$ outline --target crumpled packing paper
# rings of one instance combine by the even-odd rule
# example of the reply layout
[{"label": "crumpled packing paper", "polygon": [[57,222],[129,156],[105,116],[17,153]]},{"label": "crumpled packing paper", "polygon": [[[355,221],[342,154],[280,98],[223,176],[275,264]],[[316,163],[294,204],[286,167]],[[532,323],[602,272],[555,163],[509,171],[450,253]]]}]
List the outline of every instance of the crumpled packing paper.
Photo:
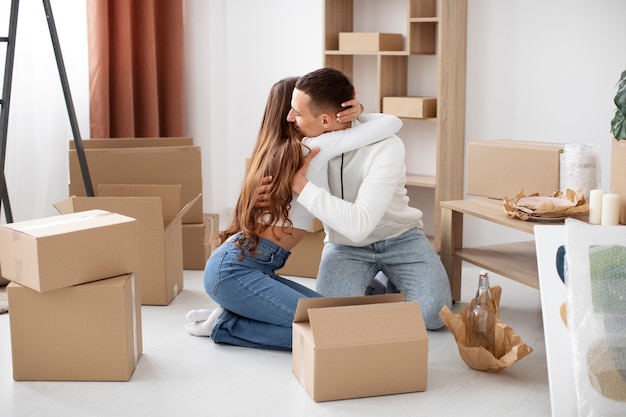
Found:
[{"label": "crumpled packing paper", "polygon": [[[497,313],[496,318],[496,350],[495,355],[482,347],[466,346],[467,340],[465,328],[467,314],[474,304],[474,300],[460,313],[453,313],[446,305],[442,308],[439,314],[444,323],[452,333],[457,343],[459,352],[462,359],[470,368],[481,371],[496,372],[508,367],[531,353],[533,349],[522,341],[521,337],[509,326],[501,321]],[[498,308],[501,292],[501,286],[492,286],[490,290],[491,296]]]}]

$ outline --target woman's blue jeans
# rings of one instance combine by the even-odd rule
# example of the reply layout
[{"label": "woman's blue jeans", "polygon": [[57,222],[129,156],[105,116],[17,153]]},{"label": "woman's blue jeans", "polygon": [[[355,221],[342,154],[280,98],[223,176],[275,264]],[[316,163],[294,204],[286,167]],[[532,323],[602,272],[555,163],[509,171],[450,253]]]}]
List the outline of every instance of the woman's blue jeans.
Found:
[{"label": "woman's blue jeans", "polygon": [[451,307],[452,299],[448,276],[438,256],[420,229],[412,229],[397,237],[381,241],[362,247],[325,243],[316,284],[317,291],[325,297],[336,297],[364,295],[368,286],[378,272],[382,271],[399,292],[407,293],[407,301],[415,300],[419,302],[427,330],[440,329],[444,325],[438,314],[444,305]]},{"label": "woman's blue jeans", "polygon": [[245,246],[245,257],[241,259],[241,250],[232,243],[240,235],[236,235],[216,249],[207,262],[204,273],[204,287],[209,296],[225,310],[217,320],[210,337],[216,342],[248,347],[282,350],[291,350],[292,342],[292,323],[299,298],[320,297],[317,292],[302,285],[277,275],[274,271],[283,267],[290,253],[267,239],[260,238],[255,252],[251,254]]}]

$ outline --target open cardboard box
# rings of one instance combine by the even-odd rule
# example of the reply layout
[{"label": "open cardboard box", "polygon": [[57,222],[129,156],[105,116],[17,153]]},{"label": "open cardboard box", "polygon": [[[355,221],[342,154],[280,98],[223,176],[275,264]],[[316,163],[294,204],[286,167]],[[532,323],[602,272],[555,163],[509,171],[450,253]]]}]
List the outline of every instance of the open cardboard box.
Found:
[{"label": "open cardboard box", "polygon": [[339,298],[306,298],[299,301],[293,323],[292,366],[296,377],[315,401],[324,401],[422,391],[427,389],[428,337],[419,305],[417,301],[405,302],[405,294],[382,295]]},{"label": "open cardboard box", "polygon": [[0,263],[2,267],[2,275],[7,279],[39,292],[44,292],[98,280],[139,270],[138,227],[137,221],[129,216],[103,210],[84,210],[80,213],[67,214],[13,223],[0,226]]},{"label": "open cardboard box", "polygon": [[[190,201],[202,193],[201,148],[193,145],[192,138],[107,138],[83,140],[83,145],[94,192],[98,197],[98,185],[103,184],[156,184],[181,185],[182,201]],[[69,169],[70,177],[69,196],[87,196],[74,142],[69,141]],[[193,205],[183,217],[182,223],[199,223],[203,221],[202,199],[197,204]]]},{"label": "open cardboard box", "polygon": [[7,288],[11,310],[9,314],[12,352],[13,376],[15,380],[98,381],[128,381],[131,377],[142,352],[141,309],[135,287],[134,275],[130,273],[93,282],[40,293],[15,283],[10,283]]},{"label": "open cardboard box", "polygon": [[59,212],[66,213],[78,212],[95,208],[105,209],[137,219],[139,242],[139,268],[137,273],[142,305],[168,305],[183,288],[182,230],[181,219],[200,198],[199,194],[181,209],[181,185],[137,185],[101,184],[98,188],[99,197],[72,197],[54,204]]}]

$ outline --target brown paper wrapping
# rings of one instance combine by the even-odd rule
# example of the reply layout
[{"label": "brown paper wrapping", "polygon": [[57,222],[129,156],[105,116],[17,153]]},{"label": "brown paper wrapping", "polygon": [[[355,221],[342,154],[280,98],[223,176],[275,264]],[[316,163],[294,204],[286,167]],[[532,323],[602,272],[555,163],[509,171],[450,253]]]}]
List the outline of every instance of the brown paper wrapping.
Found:
[{"label": "brown paper wrapping", "polygon": [[[460,313],[454,314],[446,305],[442,308],[439,314],[444,323],[455,337],[460,355],[463,360],[470,368],[481,371],[496,372],[509,366],[531,353],[533,349],[522,341],[521,337],[509,326],[499,320],[498,313],[496,316],[496,354],[494,355],[482,347],[471,347],[465,332],[466,318],[469,310],[472,306],[473,302]],[[501,292],[501,286],[492,286],[490,290],[492,299],[498,308]]]},{"label": "brown paper wrapping", "polygon": [[542,204],[525,205],[520,203],[520,199],[527,197],[533,197],[540,196],[537,192],[529,195],[525,195],[523,189],[513,198],[503,197],[504,210],[509,217],[518,218],[522,220],[527,220],[532,218],[539,219],[552,219],[583,215],[588,214],[589,208],[582,192],[568,189],[564,192],[558,191],[548,196],[568,200],[572,202],[574,206],[556,206],[550,202],[546,202]]}]

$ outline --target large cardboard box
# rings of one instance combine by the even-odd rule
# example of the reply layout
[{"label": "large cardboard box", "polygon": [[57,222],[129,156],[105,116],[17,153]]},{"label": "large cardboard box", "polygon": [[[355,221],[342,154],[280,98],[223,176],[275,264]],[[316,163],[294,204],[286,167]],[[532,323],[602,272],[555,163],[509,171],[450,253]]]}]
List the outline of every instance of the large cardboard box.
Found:
[{"label": "large cardboard box", "polygon": [[93,281],[139,270],[138,224],[134,218],[103,210],[91,210],[82,212],[13,223],[0,226],[0,263],[3,277],[39,292],[47,291]]},{"label": "large cardboard box", "polygon": [[559,143],[537,142],[498,139],[492,140],[469,142],[467,149],[467,173],[466,194],[501,199],[505,197],[514,197],[522,189],[526,194],[537,193],[544,195],[549,195],[560,190],[560,157],[564,144]]},{"label": "large cardboard box", "polygon": [[620,197],[621,202],[620,209],[620,224],[626,224],[626,140],[616,141],[618,140],[612,140],[611,157],[611,175],[610,180],[611,192],[618,194]]},{"label": "large cardboard box", "polygon": [[15,283],[8,284],[8,297],[11,308],[9,316],[14,380],[129,381],[142,352],[141,309],[135,289],[133,273],[80,285],[40,293]]},{"label": "large cardboard box", "polygon": [[437,101],[436,97],[425,97],[414,96],[410,97],[383,97],[383,113],[390,114],[404,118],[434,118],[437,114]]},{"label": "large cardboard box", "polygon": [[182,224],[183,244],[183,265],[184,269],[193,270],[204,270],[206,262],[213,249],[213,242],[214,236],[219,230],[219,215],[216,213],[204,213],[204,223],[186,224]]},{"label": "large cardboard box", "polygon": [[139,246],[139,269],[137,275],[142,305],[167,305],[183,290],[182,220],[183,215],[200,199],[199,195],[189,202],[181,210],[180,197],[180,185],[121,185],[109,184],[99,186],[99,192],[102,197],[74,197],[55,203],[55,207],[62,213],[79,212],[96,208],[112,211],[137,219]]},{"label": "large cardboard box", "polygon": [[339,32],[339,50],[344,51],[399,51],[403,50],[403,34],[367,32]]},{"label": "large cardboard box", "polygon": [[[316,232],[308,232],[302,240],[292,249],[291,254],[283,268],[276,271],[277,274],[281,275],[296,276],[301,277],[316,278],[318,273],[319,265],[324,244],[325,232],[323,230]],[[314,227],[317,223],[313,222],[311,227]]]},{"label": "large cardboard box", "polygon": [[295,376],[315,401],[324,401],[422,391],[427,388],[428,337],[419,305],[416,301],[406,302],[404,294],[383,295],[340,298],[308,298],[299,300],[293,324],[292,365]]},{"label": "large cardboard box", "polygon": [[[201,155],[200,147],[193,146],[190,138],[144,138],[140,139],[91,139],[83,141],[88,168],[95,195],[97,195],[98,184],[161,184],[182,185],[182,201],[190,201],[202,192]],[[87,196],[74,142],[70,141],[69,168],[70,173],[69,196]],[[202,223],[202,201],[200,200],[183,216],[182,223]]]}]

